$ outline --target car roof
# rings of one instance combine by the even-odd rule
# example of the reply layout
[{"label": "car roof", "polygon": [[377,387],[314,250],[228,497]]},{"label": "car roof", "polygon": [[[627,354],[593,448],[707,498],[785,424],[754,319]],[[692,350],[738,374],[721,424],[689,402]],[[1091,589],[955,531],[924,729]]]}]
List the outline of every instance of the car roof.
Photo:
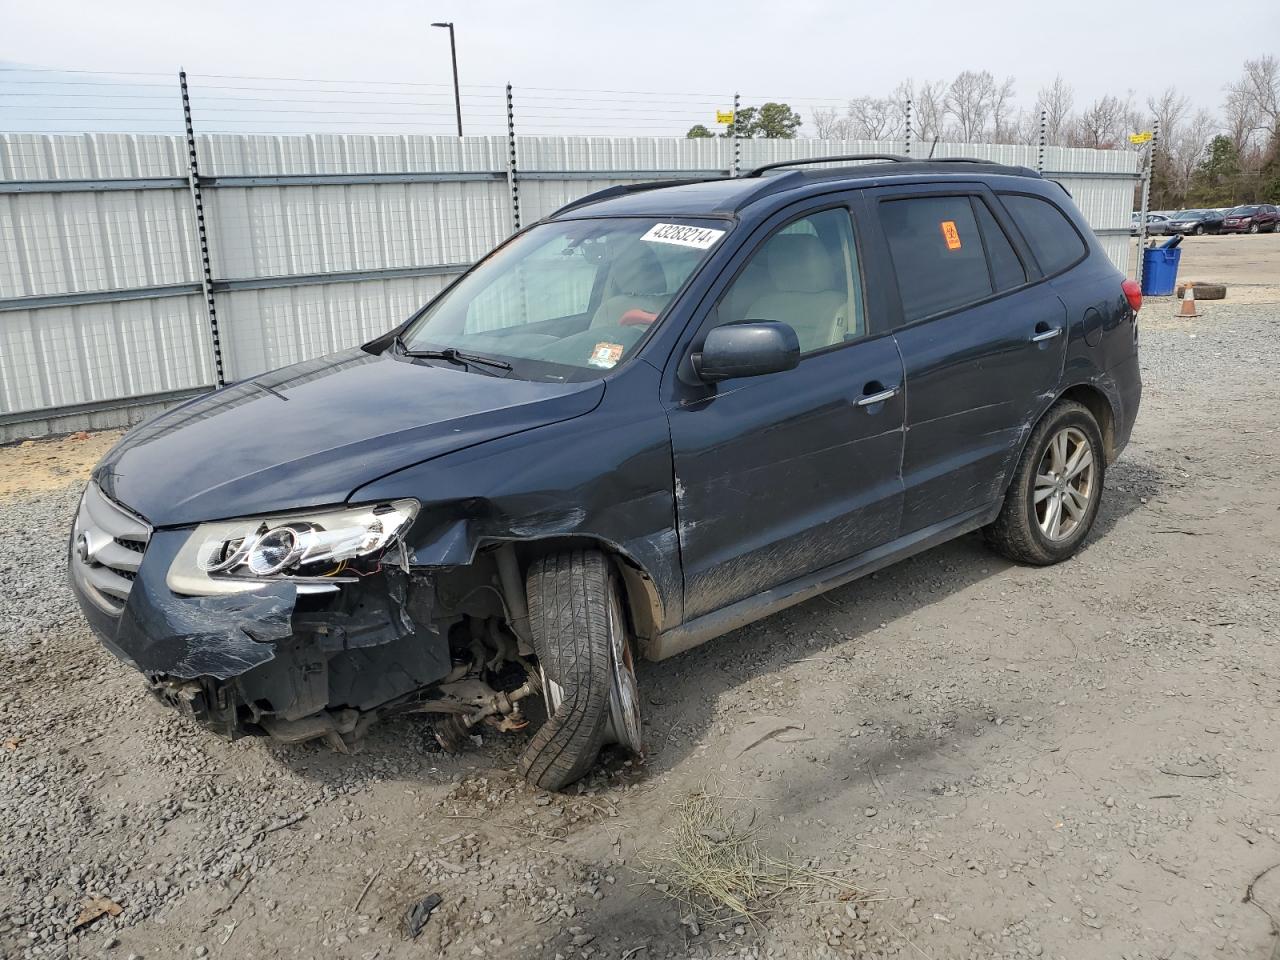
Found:
[{"label": "car roof", "polygon": [[736,177],[719,177],[693,180],[645,182],[612,187],[589,194],[553,212],[548,219],[615,216],[651,216],[718,217],[733,216],[752,204],[771,199],[770,207],[812,194],[829,192],[834,184],[864,187],[884,183],[988,180],[993,177],[1011,177],[1041,180],[1040,175],[1029,168],[967,158],[947,158],[935,160],[913,160],[909,158],[879,158],[854,165],[795,170],[793,165],[813,162],[826,163],[854,158],[839,157],[785,162],[764,167]]}]

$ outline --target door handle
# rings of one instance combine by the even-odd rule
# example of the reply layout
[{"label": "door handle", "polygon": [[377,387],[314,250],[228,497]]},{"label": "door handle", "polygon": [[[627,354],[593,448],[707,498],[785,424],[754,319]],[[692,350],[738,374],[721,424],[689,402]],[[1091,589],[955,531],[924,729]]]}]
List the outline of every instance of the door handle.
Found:
[{"label": "door handle", "polygon": [[1055,327],[1045,330],[1036,332],[1030,339],[1031,342],[1036,343],[1044,342],[1059,336],[1062,332],[1062,327]]},{"label": "door handle", "polygon": [[[875,393],[865,394],[857,399],[856,404],[859,406],[869,406],[881,403],[892,398],[898,394],[900,388],[895,386],[891,388],[882,389]],[[869,384],[868,387],[879,386],[878,384]]]}]

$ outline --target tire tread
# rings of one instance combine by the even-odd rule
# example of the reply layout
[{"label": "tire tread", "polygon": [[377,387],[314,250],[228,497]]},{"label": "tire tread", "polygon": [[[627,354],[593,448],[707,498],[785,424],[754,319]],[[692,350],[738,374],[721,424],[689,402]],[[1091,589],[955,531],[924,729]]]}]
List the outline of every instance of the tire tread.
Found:
[{"label": "tire tread", "polygon": [[518,760],[518,770],[533,786],[556,791],[582,777],[593,766],[605,735],[611,689],[610,592],[616,589],[607,557],[595,550],[577,550],[541,557],[531,565],[527,578],[528,605],[535,650],[546,676],[560,685],[565,695],[559,707],[536,732]]}]

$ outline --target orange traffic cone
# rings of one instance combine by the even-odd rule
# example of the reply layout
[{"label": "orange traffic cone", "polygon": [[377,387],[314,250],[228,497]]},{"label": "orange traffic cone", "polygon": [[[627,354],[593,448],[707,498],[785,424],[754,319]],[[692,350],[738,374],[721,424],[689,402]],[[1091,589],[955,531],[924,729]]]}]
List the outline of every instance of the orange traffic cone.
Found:
[{"label": "orange traffic cone", "polygon": [[1196,307],[1196,302],[1194,292],[1194,284],[1191,282],[1185,282],[1184,287],[1183,294],[1176,312],[1175,316],[1182,318],[1194,318],[1201,316]]}]

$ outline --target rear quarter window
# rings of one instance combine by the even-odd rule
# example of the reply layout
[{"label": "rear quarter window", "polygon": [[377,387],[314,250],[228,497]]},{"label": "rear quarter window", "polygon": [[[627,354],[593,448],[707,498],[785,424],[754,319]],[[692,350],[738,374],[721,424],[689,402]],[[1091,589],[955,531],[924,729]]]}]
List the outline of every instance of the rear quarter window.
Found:
[{"label": "rear quarter window", "polygon": [[1087,245],[1065,213],[1054,204],[1042,198],[1023,194],[1001,194],[1002,201],[1023,236],[1044,273],[1050,275],[1058,273],[1082,259],[1087,252]]}]

